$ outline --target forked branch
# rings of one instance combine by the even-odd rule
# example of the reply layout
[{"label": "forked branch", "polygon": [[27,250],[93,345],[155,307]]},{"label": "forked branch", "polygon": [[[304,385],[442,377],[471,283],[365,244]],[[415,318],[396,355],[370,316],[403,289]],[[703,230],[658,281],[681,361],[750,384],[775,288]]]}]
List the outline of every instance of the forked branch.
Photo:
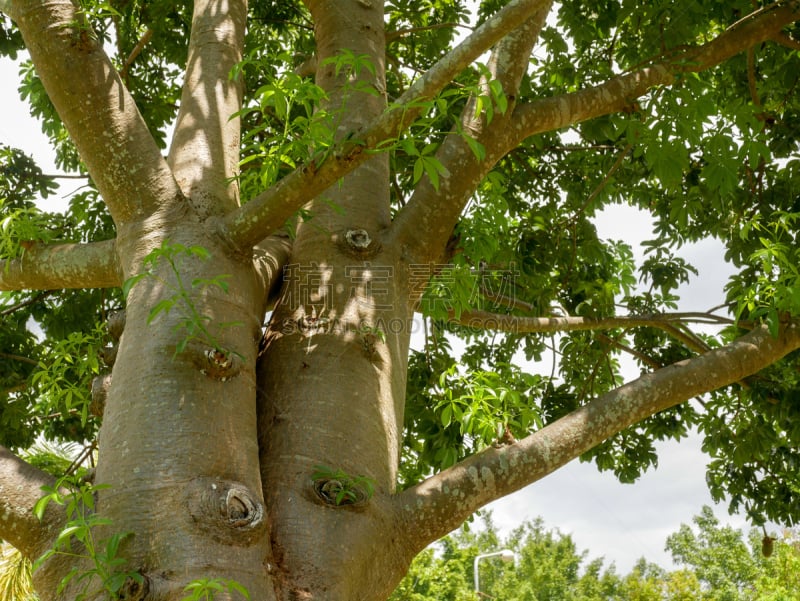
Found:
[{"label": "forked branch", "polygon": [[707,70],[756,45],[772,39],[780,33],[781,29],[800,18],[800,2],[792,1],[773,4],[768,10],[761,10],[735,24],[709,43],[692,48],[684,49],[678,57],[615,77],[600,85],[572,93],[518,105],[515,111],[515,118],[510,122],[501,156],[517,146],[527,137],[579,123],[595,117],[621,111],[631,106],[633,100],[647,93],[651,88],[661,85],[672,85],[679,74]]},{"label": "forked branch", "polygon": [[[485,174],[503,157],[530,136],[559,129],[597,117],[626,110],[639,98],[655,87],[672,85],[681,73],[702,71],[711,68],[757,44],[779,37],[782,28],[800,18],[800,2],[778,2],[754,13],[736,23],[709,43],[684,49],[668,61],[654,64],[615,77],[602,84],[572,93],[517,104],[509,118],[502,120],[505,127],[502,131],[491,131],[492,135],[479,138],[487,154],[481,163],[471,158],[463,148],[458,158],[461,168],[456,168],[454,159],[449,161],[450,180],[458,182],[461,194],[454,194],[447,190],[437,192],[423,179],[408,204],[398,216],[395,227],[400,239],[435,240],[442,231],[451,231],[459,214]],[[426,236],[418,236],[419,231],[426,231]],[[436,257],[423,255],[425,261]],[[443,189],[450,185],[449,181],[442,184]]]},{"label": "forked branch", "polygon": [[[496,114],[491,121],[486,118],[486,111],[476,112],[478,98],[472,96],[461,114],[459,126],[448,135],[437,151],[436,156],[444,172],[437,187],[425,176],[420,180],[408,202],[395,219],[392,235],[393,241],[404,246],[413,257],[414,262],[425,263],[439,259],[464,207],[481,181],[494,163],[476,155],[465,137],[468,136],[483,147],[491,147],[495,139],[502,136],[509,125],[522,79],[526,72],[531,52],[545,23],[552,2],[544,2],[540,9],[496,44],[489,59],[487,67],[489,82],[486,76],[481,81],[482,93],[491,98],[489,86],[493,81],[501,85],[507,106],[505,112]],[[427,233],[424,237],[417,234],[423,228]]]},{"label": "forked branch", "polygon": [[220,234],[238,248],[250,248],[260,240],[283,225],[286,220],[304,204],[318,195],[342,177],[370,158],[370,151],[379,149],[396,138],[419,114],[423,107],[422,102],[431,98],[446,86],[459,73],[520,23],[525,21],[550,0],[512,0],[494,16],[478,28],[460,44],[443,57],[411,86],[390,109],[361,131],[346,139],[320,164],[313,161],[298,168],[269,189],[227,216],[220,224]]}]

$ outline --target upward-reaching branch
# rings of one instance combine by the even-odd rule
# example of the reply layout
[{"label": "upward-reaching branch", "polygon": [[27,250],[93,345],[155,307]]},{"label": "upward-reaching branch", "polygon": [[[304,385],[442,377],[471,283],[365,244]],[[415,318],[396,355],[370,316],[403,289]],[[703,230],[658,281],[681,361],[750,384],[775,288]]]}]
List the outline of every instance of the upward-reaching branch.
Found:
[{"label": "upward-reaching branch", "polygon": [[371,124],[344,141],[322,164],[312,162],[297,169],[269,189],[226,217],[220,225],[221,234],[239,248],[248,248],[283,225],[286,220],[304,204],[319,194],[370,157],[368,150],[376,149],[397,137],[419,114],[422,109],[419,103],[432,97],[441,90],[460,72],[520,23],[526,20],[551,0],[512,0],[493,17],[478,28],[459,45],[443,57],[410,87],[389,110]]},{"label": "upward-reaching branch", "polygon": [[[754,45],[773,39],[782,28],[800,18],[800,3],[794,1],[776,3],[741,20],[707,44],[684,50],[668,62],[657,63],[613,78],[602,84],[573,93],[516,104],[503,119],[496,117],[492,124],[477,131],[477,139],[483,143],[486,153],[484,161],[478,161],[466,148],[466,144],[452,136],[443,144],[438,156],[451,174],[443,179],[437,192],[425,178],[421,181],[409,202],[396,218],[394,235],[412,248],[424,249],[430,246],[429,240],[446,239],[463,207],[482,179],[501,158],[532,135],[555,130],[596,117],[624,110],[630,107],[633,101],[656,86],[673,84],[677,75],[684,72],[697,72],[711,68]],[[427,261],[436,260],[436,252],[416,254],[415,260]]]},{"label": "upward-reaching branch", "polygon": [[169,162],[184,193],[202,215],[217,214],[230,211],[238,205],[238,189],[232,181],[238,170],[239,153],[240,119],[232,116],[241,109],[242,93],[240,81],[231,77],[231,70],[242,58],[247,9],[247,0],[195,0],[186,71],[177,121],[169,156]]},{"label": "upward-reaching branch", "polygon": [[163,157],[126,88],[77,5],[69,0],[54,0],[47,2],[36,0],[10,0],[8,14],[18,25],[37,72],[53,104],[75,143],[116,224],[149,216],[166,199],[179,198],[180,192]]},{"label": "upward-reaching branch", "polygon": [[[463,209],[480,182],[494,163],[477,157],[463,136],[468,135],[485,147],[505,130],[511,117],[521,81],[526,72],[530,55],[553,3],[549,1],[543,3],[539,10],[499,42],[493,50],[488,63],[489,76],[501,84],[508,103],[506,113],[496,115],[490,123],[484,114],[476,114],[477,98],[471,98],[461,115],[460,129],[450,133],[437,151],[436,157],[445,170],[437,189],[426,176],[420,180],[407,204],[395,218],[392,236],[396,242],[408,248],[414,262],[425,263],[438,260]],[[489,82],[484,79],[482,85],[488,95]],[[427,232],[427,236],[419,236],[420,227]]]},{"label": "upward-reaching branch", "polygon": [[697,47],[683,49],[680,55],[667,62],[658,63],[615,77],[600,85],[571,93],[518,105],[504,135],[498,137],[502,144],[496,150],[498,159],[530,136],[547,131],[552,131],[596,117],[620,111],[630,107],[633,101],[654,87],[673,84],[677,75],[687,72],[699,72],[712,68],[755,45],[772,40],[786,26],[800,19],[800,1],[778,3],[752,14],[729,28],[709,43]]},{"label": "upward-reaching branch", "polygon": [[800,325],[790,322],[775,339],[765,328],[758,328],[732,343],[695,358],[680,362],[643,376],[592,401],[555,422],[517,442],[489,448],[405,491],[397,497],[398,510],[406,514],[407,530],[414,546],[421,548],[457,527],[473,512],[488,503],[542,478],[621,430],[654,414],[696,396],[746,378],[800,347]]}]

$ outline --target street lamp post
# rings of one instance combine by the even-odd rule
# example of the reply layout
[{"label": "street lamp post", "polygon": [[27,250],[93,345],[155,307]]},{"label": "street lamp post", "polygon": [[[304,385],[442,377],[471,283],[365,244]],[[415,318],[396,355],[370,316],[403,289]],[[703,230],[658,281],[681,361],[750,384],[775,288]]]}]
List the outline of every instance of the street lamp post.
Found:
[{"label": "street lamp post", "polygon": [[500,557],[505,562],[514,562],[516,558],[516,555],[514,551],[507,549],[503,549],[503,550],[479,555],[475,557],[473,566],[474,574],[474,589],[477,594],[480,594],[479,577],[479,561],[486,558],[495,557]]}]

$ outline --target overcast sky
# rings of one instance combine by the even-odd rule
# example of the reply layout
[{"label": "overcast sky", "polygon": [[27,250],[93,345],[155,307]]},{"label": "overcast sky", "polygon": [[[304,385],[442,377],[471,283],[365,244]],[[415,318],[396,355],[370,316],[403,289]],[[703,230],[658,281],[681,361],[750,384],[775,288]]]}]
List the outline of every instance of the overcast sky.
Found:
[{"label": "overcast sky", "polygon": [[[519,492],[490,505],[496,523],[505,534],[524,520],[542,516],[547,526],[572,535],[579,549],[588,551],[591,558],[603,556],[607,563],[615,562],[619,572],[626,573],[641,555],[665,567],[671,567],[670,557],[664,551],[665,538],[699,512],[703,504],[712,504],[704,482],[705,456],[699,451],[699,440],[695,438],[681,442],[659,444],[659,468],[649,472],[633,485],[619,484],[611,473],[599,473],[593,465],[574,461],[557,472]],[[37,122],[29,116],[27,106],[17,99],[18,67],[8,59],[0,59],[0,142],[19,148],[34,156],[46,173],[55,173],[51,152]],[[679,253],[702,272],[682,294],[681,310],[705,310],[724,301],[723,287],[729,270],[724,263],[720,244],[711,241],[683,248]],[[651,236],[651,226],[647,215],[629,207],[618,207],[604,212],[596,223],[602,238],[624,240],[633,245]],[[748,528],[744,519],[728,516],[724,506],[716,506],[715,511],[722,521],[737,527]],[[62,183],[57,201],[72,190],[70,182]]]}]

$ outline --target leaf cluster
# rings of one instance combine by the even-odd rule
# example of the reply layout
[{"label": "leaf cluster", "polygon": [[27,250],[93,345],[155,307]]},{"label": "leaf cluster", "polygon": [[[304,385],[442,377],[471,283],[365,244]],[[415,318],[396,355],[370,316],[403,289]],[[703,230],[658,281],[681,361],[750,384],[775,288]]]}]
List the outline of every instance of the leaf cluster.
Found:
[{"label": "leaf cluster", "polygon": [[[45,495],[38,500],[34,507],[34,514],[41,520],[47,507],[51,503],[64,506],[68,520],[54,542],[54,546],[33,563],[34,570],[56,555],[67,555],[77,560],[86,558],[89,562],[88,568],[77,561],[57,586],[57,594],[61,594],[71,583],[81,586],[80,592],[75,596],[76,601],[92,598],[102,591],[111,600],[119,599],[124,585],[131,580],[142,586],[144,580],[139,572],[121,569],[127,561],[119,555],[120,546],[125,539],[133,535],[129,532],[114,533],[107,537],[98,538],[98,531],[113,525],[110,519],[99,516],[95,510],[96,493],[108,486],[62,478],[52,487],[43,487]],[[99,579],[99,590],[94,590],[89,587],[98,586],[94,581]]]},{"label": "leaf cluster", "polygon": [[226,592],[231,593],[238,593],[243,599],[250,600],[250,595],[246,588],[235,580],[231,579],[209,578],[200,578],[192,581],[184,587],[184,592],[188,593],[180,601],[212,601],[218,595]]},{"label": "leaf cluster", "polygon": [[[164,240],[160,246],[152,250],[143,260],[144,271],[127,279],[122,285],[122,293],[126,298],[136,284],[144,280],[152,280],[160,284],[163,289],[172,294],[160,300],[151,308],[146,323],[151,324],[161,315],[167,315],[174,310],[178,315],[178,319],[172,328],[183,335],[176,344],[174,355],[181,354],[192,341],[196,341],[227,356],[236,352],[226,348],[219,336],[224,329],[240,326],[241,322],[214,322],[211,317],[201,314],[194,300],[194,295],[210,289],[217,289],[225,294],[229,292],[228,274],[221,274],[208,278],[195,278],[185,283],[180,264],[181,259],[196,258],[205,261],[212,257],[204,246],[194,245],[189,246]],[[159,272],[161,262],[167,266],[169,277],[162,277]]]},{"label": "leaf cluster", "polygon": [[316,465],[312,477],[316,491],[323,499],[337,506],[354,504],[367,501],[373,496],[375,488],[375,480],[363,475],[352,475],[340,468],[334,468],[323,465]]}]

